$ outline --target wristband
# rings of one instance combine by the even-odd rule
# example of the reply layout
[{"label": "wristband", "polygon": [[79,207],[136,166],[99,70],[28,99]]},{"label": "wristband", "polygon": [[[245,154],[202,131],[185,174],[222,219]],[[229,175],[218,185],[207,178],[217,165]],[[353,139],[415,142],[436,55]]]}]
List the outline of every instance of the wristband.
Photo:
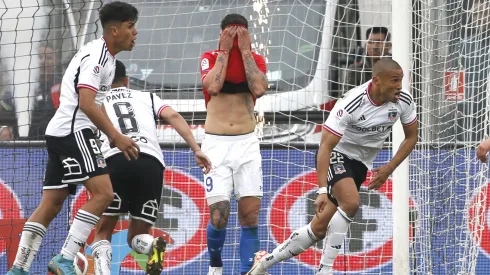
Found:
[{"label": "wristband", "polygon": [[322,187],[318,189],[316,193],[319,194],[328,194],[328,188],[326,187]]}]

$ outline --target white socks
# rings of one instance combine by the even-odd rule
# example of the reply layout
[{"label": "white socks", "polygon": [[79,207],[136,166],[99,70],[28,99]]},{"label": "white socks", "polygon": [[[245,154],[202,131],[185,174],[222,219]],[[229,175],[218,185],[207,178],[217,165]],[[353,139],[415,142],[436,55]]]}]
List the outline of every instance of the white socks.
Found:
[{"label": "white socks", "polygon": [[19,244],[19,247],[13,265],[22,270],[28,272],[37,253],[40,247],[43,238],[46,232],[46,228],[42,224],[34,222],[26,222],[24,226]]},{"label": "white socks", "polygon": [[69,260],[73,260],[80,248],[84,247],[86,241],[91,231],[100,218],[95,215],[81,209],[80,209],[76,215],[73,222],[71,226],[67,237],[61,251],[62,257]]},{"label": "white socks", "polygon": [[344,241],[349,228],[349,226],[352,220],[342,209],[338,208],[337,207],[338,211],[334,215],[331,220],[328,226],[326,240],[322,254],[320,262],[320,266],[316,275],[323,275],[330,274],[333,270],[333,265],[335,260]]},{"label": "white socks", "polygon": [[92,250],[93,248],[92,254],[94,258],[94,263],[95,275],[111,275],[112,250],[111,243],[106,240],[100,240],[92,245]]},{"label": "white socks", "polygon": [[318,240],[311,230],[311,224],[307,224],[309,225],[304,226],[293,232],[289,238],[287,239],[263,260],[262,263],[264,268],[268,269],[278,262],[286,260],[303,252],[317,242]]},{"label": "white socks", "polygon": [[149,255],[150,253],[154,237],[148,234],[139,234],[141,235],[136,235],[132,240],[131,247],[133,250],[139,254]]},{"label": "white socks", "polygon": [[[94,263],[95,275],[111,275],[112,250],[111,243],[107,240],[100,240],[92,245],[93,250],[92,254],[94,258]],[[132,241],[131,244],[132,249],[139,254],[143,254],[146,255],[150,254],[153,241],[154,237],[148,234],[141,234],[135,236]]]}]

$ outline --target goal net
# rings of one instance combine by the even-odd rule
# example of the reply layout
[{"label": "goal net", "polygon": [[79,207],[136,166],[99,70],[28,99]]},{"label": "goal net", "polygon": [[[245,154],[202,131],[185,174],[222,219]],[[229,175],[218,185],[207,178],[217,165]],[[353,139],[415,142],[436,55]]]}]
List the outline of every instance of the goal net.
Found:
[{"label": "goal net", "polygon": [[[487,167],[476,160],[476,147],[482,139],[488,137],[488,96],[490,4],[485,0],[412,0],[410,41],[392,41],[392,9],[398,8],[395,0],[199,0],[193,1],[127,0],[139,9],[137,44],[132,52],[122,52],[116,57],[125,63],[130,79],[130,88],[155,92],[178,111],[184,113],[198,142],[204,137],[203,121],[205,109],[199,72],[199,59],[202,53],[217,48],[221,19],[228,13],[242,13],[248,20],[254,50],[266,57],[270,90],[266,96],[257,100],[256,111],[266,119],[257,128],[262,147],[264,192],[259,218],[261,249],[271,251],[296,229],[308,223],[315,213],[314,199],[317,186],[314,157],[321,135],[321,127],[335,101],[351,88],[370,79],[370,68],[377,55],[389,56],[392,47],[409,42],[410,70],[405,71],[419,116],[419,144],[409,159],[410,199],[409,204],[410,256],[410,274],[486,274],[490,272],[490,242]],[[103,35],[97,14],[104,1],[78,0],[24,0],[0,2],[0,165],[0,273],[5,274],[13,262],[23,224],[39,204],[47,154],[42,136],[47,123],[58,106],[62,72],[80,45]],[[164,274],[207,274],[209,260],[206,242],[206,227],[209,219],[202,173],[196,166],[192,154],[174,130],[169,125],[159,125],[158,133],[167,165],[160,209],[148,206],[148,211],[159,216],[151,234],[169,234]],[[390,178],[378,191],[368,191],[365,183],[360,190],[361,205],[335,264],[336,274],[393,274],[393,227],[392,198],[394,182]],[[31,270],[31,274],[45,274],[48,260],[60,250],[74,214],[89,197],[81,185],[51,225]],[[113,235],[113,274],[143,274],[146,257],[133,253],[126,243],[128,220],[122,217]],[[224,274],[239,274],[240,259],[239,250],[240,230],[236,204],[233,200],[223,257]],[[304,253],[271,269],[270,274],[313,274],[320,261],[323,241]],[[375,161],[375,167],[385,164],[392,157],[391,136]],[[84,252],[91,263],[91,234]]]}]

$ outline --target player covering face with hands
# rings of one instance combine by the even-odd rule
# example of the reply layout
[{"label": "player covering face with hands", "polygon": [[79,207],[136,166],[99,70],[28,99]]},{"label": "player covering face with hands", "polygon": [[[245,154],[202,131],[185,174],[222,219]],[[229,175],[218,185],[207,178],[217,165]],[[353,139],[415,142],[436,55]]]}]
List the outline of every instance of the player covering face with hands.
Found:
[{"label": "player covering face with hands", "polygon": [[373,79],[348,92],[345,97],[337,102],[323,126],[322,138],[316,157],[316,165],[319,189],[315,203],[316,213],[311,223],[293,232],[291,236],[269,254],[263,251],[256,253],[254,265],[248,275],[268,274],[265,271],[277,263],[288,259],[303,252],[320,240],[326,239],[317,275],[333,274],[334,261],[344,242],[349,226],[358,210],[360,203],[359,191],[361,184],[365,181],[368,169],[372,169],[372,164],[390,133],[393,125],[400,118],[406,136],[398,151],[388,163],[373,170],[376,175],[368,184],[368,189],[379,189],[391,174],[415,147],[418,137],[418,127],[415,104],[412,97],[402,86],[403,71],[397,63],[390,59],[380,59],[373,68]]},{"label": "player covering face with hands", "polygon": [[222,31],[219,38],[218,49],[204,53],[201,58],[201,74],[207,112],[205,127],[206,134],[202,143],[202,150],[210,159],[213,164],[213,170],[204,176],[206,196],[210,210],[210,219],[207,229],[207,243],[210,260],[209,275],[223,275],[223,265],[221,254],[225,242],[227,221],[230,213],[230,199],[233,190],[238,201],[238,218],[241,226],[240,247],[240,274],[244,274],[249,271],[253,263],[254,253],[259,250],[258,224],[258,214],[263,193],[262,188],[262,180],[261,157],[259,142],[254,132],[256,124],[254,109],[256,99],[264,95],[269,84],[265,75],[266,67],[264,58],[251,50],[251,41],[248,29],[248,21],[240,14],[228,14],[221,22]]},{"label": "player covering face with hands", "polygon": [[72,59],[63,77],[60,98],[60,106],[46,128],[46,140],[48,156],[41,203],[28,220],[24,227],[14,265],[8,275],[29,274],[29,269],[45,235],[47,227],[60,211],[67,196],[76,191],[76,184],[83,183],[93,196],[83,205],[74,218],[61,252],[50,260],[47,273],[57,275],[75,275],[73,260],[78,251],[83,247],[92,229],[98,221],[101,214],[112,201],[114,195],[104,159],[95,138],[94,132],[98,128],[109,137],[113,145],[121,151],[127,159],[138,157],[138,145],[130,138],[121,134],[109,120],[100,107],[114,77],[115,55],[122,51],[131,51],[134,46],[137,34],[135,26],[138,16],[138,10],[130,4],[117,1],[103,6],[100,10],[99,15],[103,30],[103,36],[84,45]]},{"label": "player covering face with hands", "polygon": [[149,234],[151,228],[157,220],[163,185],[163,177],[165,164],[160,146],[158,141],[156,120],[163,120],[169,122],[184,139],[193,151],[198,165],[207,173],[211,170],[211,164],[209,160],[200,149],[187,123],[180,114],[175,111],[155,94],[128,89],[128,79],[126,75],[126,68],[122,62],[116,60],[116,71],[111,91],[104,99],[104,109],[113,124],[125,135],[132,138],[139,144],[140,152],[138,160],[126,161],[121,151],[116,148],[111,148],[106,137],[102,136],[103,144],[101,150],[106,159],[114,192],[114,199],[111,205],[104,211],[103,216],[96,226],[95,240],[92,246],[93,251],[95,271],[95,275],[110,275],[112,249],[110,243],[113,231],[120,216],[130,214],[130,219],[127,240],[128,244],[135,252],[148,256],[148,261],[146,265],[146,274],[153,275],[159,275],[163,268],[164,253],[166,246],[165,236],[159,236],[155,238]]}]

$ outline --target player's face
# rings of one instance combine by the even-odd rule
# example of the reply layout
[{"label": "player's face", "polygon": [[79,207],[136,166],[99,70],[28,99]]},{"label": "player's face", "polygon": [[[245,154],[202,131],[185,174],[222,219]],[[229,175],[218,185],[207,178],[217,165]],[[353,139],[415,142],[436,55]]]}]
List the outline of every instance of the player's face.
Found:
[{"label": "player's face", "polygon": [[118,33],[118,44],[120,45],[121,49],[122,50],[127,51],[131,51],[135,45],[136,38],[138,33],[136,27],[136,22],[134,21],[125,21],[127,22],[123,22],[119,25],[117,33]]},{"label": "player's face", "polygon": [[382,85],[382,91],[384,99],[384,101],[390,101],[394,103],[398,102],[399,98],[400,98],[400,94],[402,87],[403,71],[401,70],[395,70],[383,76]]}]

